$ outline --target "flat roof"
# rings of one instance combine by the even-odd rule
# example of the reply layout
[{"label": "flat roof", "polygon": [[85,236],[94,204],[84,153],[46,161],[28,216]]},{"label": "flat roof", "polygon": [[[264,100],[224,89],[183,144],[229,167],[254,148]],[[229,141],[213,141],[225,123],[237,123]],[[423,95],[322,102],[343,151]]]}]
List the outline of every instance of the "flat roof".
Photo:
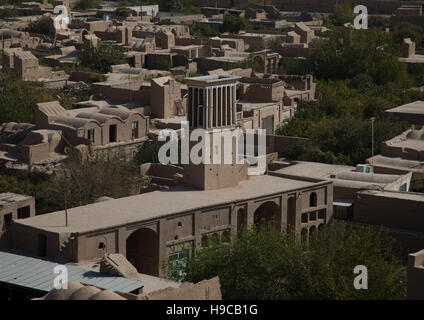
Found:
[{"label": "flat roof", "polygon": [[16,202],[24,201],[32,199],[32,197],[30,196],[19,194],[13,193],[7,192],[9,193],[0,193],[0,208],[1,208],[6,205]]},{"label": "flat roof", "polygon": [[[404,192],[379,190],[367,190],[365,191],[361,191],[358,193],[363,194],[368,194],[381,197],[385,197],[394,198],[402,200],[408,200],[415,201],[424,202],[424,194],[422,193],[410,192]],[[424,215],[424,210],[423,213]]]},{"label": "flat roof", "polygon": [[298,161],[294,161],[286,167],[274,171],[274,172],[286,175],[292,176],[307,177],[319,179],[327,179],[333,181],[334,186],[339,187],[358,188],[375,186],[383,188],[392,183],[400,179],[401,175],[389,174],[367,173],[357,172],[355,167],[342,165],[325,164],[323,163]]},{"label": "flat roof", "polygon": [[[0,282],[35,290],[47,292],[53,289],[53,280],[58,275],[54,273],[54,268],[61,264],[36,258],[24,256],[8,252],[0,251]],[[90,285],[109,290],[128,293],[143,287],[144,283],[139,281],[122,277],[117,277],[108,275],[76,266],[70,265],[66,265],[68,272],[68,280]]]},{"label": "flat roof", "polygon": [[406,139],[407,140],[397,141],[392,143],[391,146],[393,146],[405,148],[410,148],[414,150],[420,151],[424,151],[424,140]]},{"label": "flat roof", "polygon": [[386,110],[386,112],[395,113],[399,113],[418,114],[424,114],[424,101],[417,101],[410,103],[406,104],[390,109]]},{"label": "flat roof", "polygon": [[315,162],[298,161],[289,162],[291,165],[275,171],[274,172],[291,175],[304,176],[312,178],[316,178],[321,179],[328,178],[332,174],[336,174],[347,171],[352,171],[356,168],[352,166],[341,165],[327,164]]},{"label": "flat roof", "polygon": [[371,161],[371,165],[375,165],[380,166],[394,168],[401,170],[416,171],[420,171],[424,170],[424,161],[423,161],[404,159],[400,157],[392,157],[379,154],[369,159]]},{"label": "flat roof", "polygon": [[83,233],[155,219],[174,214],[184,213],[214,206],[218,206],[233,202],[245,201],[260,197],[286,192],[326,182],[313,182],[266,175],[261,176],[252,176],[247,180],[239,182],[239,186],[215,190],[201,190],[190,187],[180,186],[163,191],[156,191],[147,193],[68,209],[68,226],[65,226],[65,214],[63,210],[47,214],[39,215],[14,222],[21,224],[56,233],[78,232]]}]

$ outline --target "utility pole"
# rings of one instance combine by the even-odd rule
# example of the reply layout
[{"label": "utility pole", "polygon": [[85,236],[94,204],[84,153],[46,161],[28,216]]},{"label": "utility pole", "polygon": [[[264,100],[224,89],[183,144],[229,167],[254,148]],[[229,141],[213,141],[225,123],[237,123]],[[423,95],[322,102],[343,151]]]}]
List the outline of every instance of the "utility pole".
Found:
[{"label": "utility pole", "polygon": [[68,225],[68,219],[67,202],[67,177],[68,179],[65,169],[63,169],[64,179],[63,188],[64,186],[64,208],[65,214],[66,228]]},{"label": "utility pole", "polygon": [[374,155],[374,125],[375,117],[371,117],[371,121],[372,133],[372,158]]}]

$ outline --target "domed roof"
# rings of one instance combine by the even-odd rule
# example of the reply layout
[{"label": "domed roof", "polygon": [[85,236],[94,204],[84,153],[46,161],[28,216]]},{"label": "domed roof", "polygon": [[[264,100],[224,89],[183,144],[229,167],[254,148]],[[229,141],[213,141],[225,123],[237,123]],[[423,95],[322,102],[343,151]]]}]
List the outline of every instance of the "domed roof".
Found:
[{"label": "domed roof", "polygon": [[86,300],[90,299],[91,296],[101,291],[97,288],[92,286],[85,286],[81,288],[76,290],[69,298],[69,300]]},{"label": "domed roof", "polygon": [[111,106],[102,109],[98,112],[105,115],[116,116],[123,120],[125,120],[131,115],[131,111],[127,108],[122,106],[117,107],[115,106]]},{"label": "domed roof", "polygon": [[93,295],[89,300],[126,300],[126,299],[112,291],[108,290],[103,290]]},{"label": "domed roof", "polygon": [[68,282],[68,289],[53,289],[43,298],[46,300],[68,300],[71,295],[77,290],[84,286],[80,283],[76,282]]}]

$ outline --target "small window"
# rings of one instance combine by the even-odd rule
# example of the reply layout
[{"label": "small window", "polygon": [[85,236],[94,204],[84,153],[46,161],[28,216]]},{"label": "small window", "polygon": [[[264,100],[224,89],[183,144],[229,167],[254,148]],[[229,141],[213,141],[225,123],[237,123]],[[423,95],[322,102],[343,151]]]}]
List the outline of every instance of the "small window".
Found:
[{"label": "small window", "polygon": [[87,135],[88,141],[89,139],[91,143],[94,143],[95,139],[95,131],[94,129],[90,129],[87,131]]},{"label": "small window", "polygon": [[98,247],[98,249],[105,249],[106,247],[105,243],[103,242],[99,242]]},{"label": "small window", "polygon": [[316,207],[317,205],[317,196],[315,192],[312,192],[310,195],[310,207]]},{"label": "small window", "polygon": [[139,135],[138,137],[138,121],[133,121],[131,125],[132,135],[132,139],[138,139]]},{"label": "small window", "polygon": [[24,206],[26,207],[18,208],[17,213],[17,215],[18,219],[22,219],[30,217],[30,206]]},{"label": "small window", "polygon": [[401,192],[407,191],[407,184],[405,183],[401,185],[399,189],[399,191],[403,191]]}]

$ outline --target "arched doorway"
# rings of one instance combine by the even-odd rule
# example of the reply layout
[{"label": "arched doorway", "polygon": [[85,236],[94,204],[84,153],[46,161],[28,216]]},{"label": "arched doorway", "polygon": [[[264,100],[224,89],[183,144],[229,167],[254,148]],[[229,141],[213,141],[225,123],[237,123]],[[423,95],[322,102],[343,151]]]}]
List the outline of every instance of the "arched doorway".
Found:
[{"label": "arched doorway", "polygon": [[310,199],[309,203],[310,201],[309,206],[312,207],[316,207],[317,205],[317,194],[314,192],[313,191],[310,195]]},{"label": "arched doorway", "polygon": [[209,246],[209,237],[207,235],[203,235],[205,236],[202,236],[201,241],[201,247],[203,247],[204,248]]},{"label": "arched doorway", "polygon": [[229,243],[231,239],[231,232],[228,230],[227,230],[223,232],[221,238],[221,242],[224,243]]},{"label": "arched doorway", "polygon": [[247,213],[245,209],[244,208],[240,208],[237,212],[237,232],[239,233],[244,230],[246,230],[247,222]]},{"label": "arched doorway", "polygon": [[272,220],[276,225],[277,229],[279,229],[279,226],[281,222],[280,215],[280,206],[275,203],[276,202],[269,201],[268,202],[262,203],[256,210],[254,214],[254,224],[256,225],[260,225],[264,223],[265,222],[270,221]]},{"label": "arched doorway", "polygon": [[142,228],[135,231],[127,238],[126,245],[126,254],[127,258],[136,268],[138,272],[151,275],[158,275],[159,271],[159,245],[158,236],[156,232],[150,229],[146,228]]},{"label": "arched doorway", "polygon": [[288,199],[287,210],[287,231],[293,231],[295,230],[296,222],[296,200],[294,196],[293,196]]},{"label": "arched doorway", "polygon": [[314,239],[317,229],[315,226],[311,226],[309,229],[309,242],[310,244],[313,239]]}]

